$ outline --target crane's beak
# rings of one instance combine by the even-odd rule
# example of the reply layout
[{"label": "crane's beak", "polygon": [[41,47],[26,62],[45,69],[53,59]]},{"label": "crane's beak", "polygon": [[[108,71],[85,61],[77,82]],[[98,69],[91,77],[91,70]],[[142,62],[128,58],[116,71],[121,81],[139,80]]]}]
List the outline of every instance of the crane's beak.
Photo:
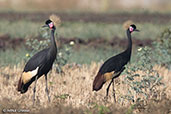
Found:
[{"label": "crane's beak", "polygon": [[45,24],[45,25],[42,26],[42,28],[47,27],[49,26]]},{"label": "crane's beak", "polygon": [[140,32],[140,30],[136,29],[133,31]]}]

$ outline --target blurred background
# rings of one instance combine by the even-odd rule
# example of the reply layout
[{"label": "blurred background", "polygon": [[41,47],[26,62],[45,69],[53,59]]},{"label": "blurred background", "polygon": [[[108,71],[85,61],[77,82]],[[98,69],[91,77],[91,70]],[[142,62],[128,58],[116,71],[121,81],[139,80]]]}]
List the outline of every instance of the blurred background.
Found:
[{"label": "blurred background", "polygon": [[[43,114],[58,112],[61,114],[77,113],[84,114],[106,114],[110,113],[123,114],[166,114],[171,112],[171,39],[171,0],[0,0],[0,95],[0,110],[5,109],[29,109],[31,114],[34,110]],[[50,38],[49,29],[42,28],[46,20],[53,14],[58,15],[62,21],[61,25],[56,28],[55,38],[58,49],[58,54],[52,70],[48,75],[48,80],[52,102],[48,104],[46,95],[44,92],[45,82],[43,76],[38,83],[36,97],[36,107],[32,107],[32,89],[34,84],[32,84],[27,93],[23,95],[16,91],[17,84],[26,63],[34,54],[50,45]],[[127,40],[126,29],[124,25],[129,22],[134,23],[141,32],[132,32],[132,38],[133,44],[131,60],[121,76],[115,80],[116,93],[117,103],[114,103],[112,91],[109,92],[110,96],[107,102],[104,98],[108,83],[104,85],[103,89],[97,92],[92,92],[92,84],[95,76],[103,62],[126,49],[127,45]]]},{"label": "blurred background", "polygon": [[[48,46],[49,42],[48,41],[49,36],[47,30],[43,30],[41,27],[51,14],[56,14],[61,18],[62,22],[61,26],[57,28],[57,37],[56,41],[60,50],[68,50],[68,44],[70,47],[70,42],[72,41],[75,43],[69,48],[69,52],[65,52],[68,54],[63,54],[64,58],[70,63],[77,63],[81,64],[85,63],[88,64],[93,61],[97,62],[106,60],[109,57],[121,51],[126,48],[127,42],[125,31],[123,24],[127,21],[133,21],[142,32],[133,34],[133,52],[138,48],[144,46],[152,46],[152,42],[157,40],[161,34],[166,28],[170,27],[171,19],[171,1],[169,0],[110,0],[50,0],[46,1],[40,0],[0,0],[0,65],[13,65],[21,62],[22,61],[26,61],[36,52]],[[38,42],[40,41],[44,42],[41,44]]]},{"label": "blurred background", "polygon": [[163,11],[167,10],[171,10],[171,5],[170,0],[137,0],[118,0],[76,0],[53,0],[46,1],[40,0],[24,0],[26,1],[20,0],[0,0],[0,5],[1,9],[20,10],[20,11],[35,10],[53,11],[56,10],[61,11],[65,10],[64,11],[68,10],[68,11],[72,10],[77,11],[83,11],[100,12],[104,12],[113,11],[118,10],[116,11],[125,10],[131,9],[131,10],[135,9],[148,10]]}]

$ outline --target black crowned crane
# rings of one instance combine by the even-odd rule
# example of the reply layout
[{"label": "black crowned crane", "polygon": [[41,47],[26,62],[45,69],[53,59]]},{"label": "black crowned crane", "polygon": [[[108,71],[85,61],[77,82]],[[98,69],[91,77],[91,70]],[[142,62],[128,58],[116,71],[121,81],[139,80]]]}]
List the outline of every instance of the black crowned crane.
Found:
[{"label": "black crowned crane", "polygon": [[54,60],[56,59],[57,49],[55,41],[54,33],[55,33],[56,28],[55,26],[60,23],[60,21],[59,17],[55,16],[56,15],[52,15],[49,17],[51,18],[46,21],[44,26],[42,27],[48,27],[50,28],[51,36],[51,44],[49,48],[44,49],[37,53],[32,57],[30,59],[25,66],[24,70],[23,71],[22,75],[19,80],[18,85],[18,91],[22,94],[26,92],[27,92],[29,86],[35,81],[35,84],[33,90],[33,105],[35,100],[36,84],[38,79],[43,75],[45,76],[46,85],[45,90],[46,93],[48,97],[48,101],[50,102],[49,92],[48,88],[47,79],[47,75],[50,70],[51,70]]},{"label": "black crowned crane", "polygon": [[130,60],[131,56],[132,46],[131,33],[135,31],[140,31],[138,30],[137,30],[135,25],[133,24],[131,25],[130,25],[126,31],[128,39],[128,45],[126,50],[119,54],[110,58],[106,61],[104,63],[101,67],[95,78],[95,80],[93,82],[93,90],[96,91],[100,90],[102,88],[103,84],[109,80],[111,80],[111,81],[108,86],[106,92],[106,99],[108,96],[109,89],[110,87],[112,82],[113,84],[113,96],[116,103],[115,93],[114,84],[114,79],[118,77],[123,71],[126,68],[124,67]]}]

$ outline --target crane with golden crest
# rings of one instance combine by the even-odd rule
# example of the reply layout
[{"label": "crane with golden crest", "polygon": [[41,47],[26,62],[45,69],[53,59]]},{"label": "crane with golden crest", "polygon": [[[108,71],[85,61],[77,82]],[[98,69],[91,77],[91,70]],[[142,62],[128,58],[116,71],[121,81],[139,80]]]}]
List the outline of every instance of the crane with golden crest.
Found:
[{"label": "crane with golden crest", "polygon": [[30,58],[28,62],[26,64],[23,71],[18,83],[18,91],[22,94],[26,93],[28,89],[29,86],[35,81],[34,87],[33,90],[33,105],[35,101],[36,85],[37,81],[40,77],[44,75],[45,77],[46,84],[45,91],[48,97],[48,101],[50,102],[49,90],[48,89],[47,76],[48,72],[52,69],[52,64],[53,66],[54,61],[56,58],[57,51],[57,47],[56,45],[54,33],[55,33],[56,27],[60,25],[61,21],[59,17],[55,15],[51,15],[49,19],[46,21],[44,26],[41,27],[48,27],[50,29],[51,35],[51,39],[50,37],[51,43],[51,45],[47,48],[40,51]]},{"label": "crane with golden crest", "polygon": [[108,86],[106,90],[106,99],[108,96],[109,89],[112,83],[113,83],[113,93],[114,101],[116,102],[115,94],[114,83],[114,79],[120,76],[120,74],[124,71],[125,67],[124,67],[130,60],[131,59],[132,45],[131,33],[133,33],[135,31],[139,31],[134,24],[130,24],[132,23],[131,21],[127,21],[124,25],[126,29],[126,33],[128,38],[128,45],[126,49],[127,50],[125,50],[119,54],[112,57],[105,61],[104,63],[99,70],[93,82],[93,90],[96,91],[100,90],[105,83],[110,80],[111,80],[111,81]]}]

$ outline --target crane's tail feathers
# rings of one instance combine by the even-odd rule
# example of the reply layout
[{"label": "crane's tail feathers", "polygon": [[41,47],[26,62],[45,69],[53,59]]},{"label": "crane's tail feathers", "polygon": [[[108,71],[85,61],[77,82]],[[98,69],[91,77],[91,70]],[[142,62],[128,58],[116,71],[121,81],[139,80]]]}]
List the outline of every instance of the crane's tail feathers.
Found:
[{"label": "crane's tail feathers", "polygon": [[17,90],[20,91],[21,91],[22,83],[21,76],[18,83],[18,87]]},{"label": "crane's tail feathers", "polygon": [[22,94],[26,92],[27,92],[28,88],[28,85],[27,87],[28,84],[24,84],[21,76],[18,83],[18,87],[17,90]]},{"label": "crane's tail feathers", "polygon": [[117,71],[107,72],[103,74],[102,74],[99,72],[96,76],[94,81],[93,82],[93,90],[96,91],[100,90],[105,82],[106,82],[114,78],[116,78],[122,73],[125,68],[124,66],[120,71],[116,72]]},{"label": "crane's tail feathers", "polygon": [[96,76],[94,81],[93,82],[93,91],[97,91],[100,90],[105,82],[104,76],[102,74],[98,73],[97,76]]},{"label": "crane's tail feathers", "polygon": [[24,77],[22,76],[24,75],[22,75],[19,80],[18,85],[18,86],[17,90],[22,94],[26,92],[27,92],[28,88],[32,83],[35,79],[35,77],[31,77],[30,79],[26,81]]},{"label": "crane's tail feathers", "polygon": [[27,92],[28,88],[30,85],[35,79],[36,73],[37,75],[38,69],[39,68],[38,66],[35,70],[26,72],[23,72],[22,75],[19,80],[18,85],[18,91],[22,93],[20,94]]}]

